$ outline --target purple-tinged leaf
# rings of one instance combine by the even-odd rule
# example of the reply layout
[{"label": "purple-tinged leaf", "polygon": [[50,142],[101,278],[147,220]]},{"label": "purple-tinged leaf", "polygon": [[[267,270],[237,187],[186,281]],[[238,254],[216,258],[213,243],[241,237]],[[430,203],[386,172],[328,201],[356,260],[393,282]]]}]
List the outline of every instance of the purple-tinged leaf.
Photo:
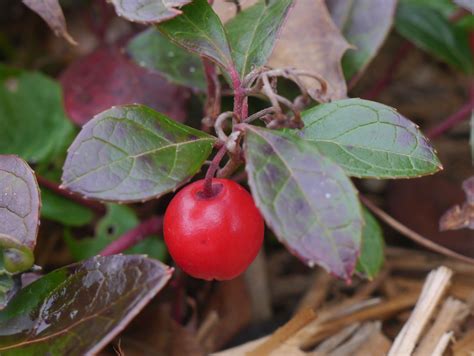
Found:
[{"label": "purple-tinged leaf", "polygon": [[187,5],[182,8],[183,14],[171,20],[158,25],[158,29],[167,36],[174,42],[190,51],[202,56],[206,57],[218,64],[228,71],[233,67],[231,51],[224,28],[219,18],[210,5],[207,0],[194,0],[191,4]]},{"label": "purple-tinged leaf", "polygon": [[33,172],[26,162],[16,156],[10,155],[0,155],[0,234],[9,236],[15,240],[18,244],[26,247],[32,251],[35,246],[39,223],[40,197],[39,189]]},{"label": "purple-tinged leaf", "polygon": [[77,45],[76,41],[70,35],[67,30],[65,18],[61,8],[58,0],[23,0],[23,3],[33,11],[37,13],[48,25],[55,34],[56,36],[60,36],[67,40],[70,44]]},{"label": "purple-tinged leaf", "polygon": [[164,286],[171,277],[172,270],[158,261],[135,255],[115,255],[106,257],[98,256],[86,261],[58,269],[37,280],[20,291],[0,314],[0,354],[5,355],[31,355],[35,354],[70,355],[96,354],[116,336]]},{"label": "purple-tinged leaf", "polygon": [[118,46],[108,46],[100,48],[75,62],[65,70],[60,79],[64,90],[64,100],[67,113],[73,122],[81,126],[87,122],[95,115],[115,105],[140,104],[149,106],[180,122],[184,121],[186,113],[185,106],[190,93],[184,88],[171,84],[160,75],[139,66],[128,58]]},{"label": "purple-tinged leaf", "polygon": [[176,189],[195,175],[210,154],[215,141],[215,137],[176,122],[145,106],[137,105],[114,107],[98,115],[84,126],[69,149],[62,176],[63,185],[69,189],[88,197],[107,201],[130,202],[143,201],[155,198]]},{"label": "purple-tinged leaf", "polygon": [[323,267],[331,273],[346,280],[350,280],[356,264],[360,249],[363,220],[360,205],[357,198],[357,192],[341,168],[320,154],[315,145],[307,142],[292,134],[247,125],[245,144],[246,168],[249,178],[249,184],[255,201],[267,223],[273,230],[281,242],[285,244],[289,250],[310,266],[317,264]]},{"label": "purple-tinged leaf", "polygon": [[184,5],[188,4],[193,0],[108,0],[113,4],[118,15],[130,21],[146,24],[156,24],[173,18],[183,13],[178,9]]},{"label": "purple-tinged leaf", "polygon": [[302,137],[316,145],[320,152],[338,164],[351,176],[370,178],[402,178],[417,177],[437,172],[442,168],[434,149],[420,131],[416,125],[398,113],[395,109],[379,103],[360,99],[347,99],[317,106],[302,113],[302,118],[305,125]]},{"label": "purple-tinged leaf", "polygon": [[346,78],[348,79],[361,74],[368,64],[375,56],[382,45],[392,26],[396,8],[397,0],[328,0],[326,4],[335,23],[344,35],[348,42],[352,44],[354,48],[349,49],[344,56],[342,63]]}]

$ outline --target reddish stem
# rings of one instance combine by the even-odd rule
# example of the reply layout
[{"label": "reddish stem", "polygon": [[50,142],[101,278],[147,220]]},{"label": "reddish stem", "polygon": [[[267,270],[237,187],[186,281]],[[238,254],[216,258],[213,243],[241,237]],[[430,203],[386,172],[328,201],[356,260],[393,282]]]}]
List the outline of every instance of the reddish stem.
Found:
[{"label": "reddish stem", "polygon": [[242,88],[242,84],[240,79],[239,74],[235,68],[236,67],[231,67],[229,71],[231,78],[234,91],[234,112],[237,118],[241,121],[245,119],[248,113],[248,106],[246,102],[246,97],[244,88]]},{"label": "reddish stem", "polygon": [[[378,80],[372,88],[362,95],[362,98],[369,100],[373,100],[383,92],[391,83],[395,74],[401,63],[405,60],[407,55],[414,47],[411,43],[407,42],[400,46],[393,60],[389,65],[383,77]],[[351,87],[355,83],[351,83]]]},{"label": "reddish stem", "polygon": [[427,132],[426,136],[431,139],[434,139],[442,135],[442,134],[450,129],[467,118],[474,108],[474,103],[471,101],[463,106],[463,107],[440,123],[440,124],[434,127]]},{"label": "reddish stem", "polygon": [[87,200],[83,198],[79,195],[75,193],[69,191],[65,189],[60,188],[58,184],[47,179],[41,176],[37,175],[36,177],[38,182],[41,186],[54,192],[55,193],[75,202],[96,212],[100,214],[104,214],[106,210],[104,205],[95,201]]},{"label": "reddish stem", "polygon": [[107,256],[120,253],[129,248],[134,246],[141,241],[147,237],[154,234],[161,232],[163,225],[163,216],[153,216],[146,220],[141,223],[136,227],[130,230],[114,241],[103,249],[99,254],[103,256]]},{"label": "reddish stem", "polygon": [[211,198],[214,194],[212,187],[212,180],[216,173],[219,168],[220,161],[222,160],[225,155],[227,150],[225,143],[219,150],[214,157],[210,164],[208,169],[206,173],[204,185],[203,190],[203,196],[207,198]]}]

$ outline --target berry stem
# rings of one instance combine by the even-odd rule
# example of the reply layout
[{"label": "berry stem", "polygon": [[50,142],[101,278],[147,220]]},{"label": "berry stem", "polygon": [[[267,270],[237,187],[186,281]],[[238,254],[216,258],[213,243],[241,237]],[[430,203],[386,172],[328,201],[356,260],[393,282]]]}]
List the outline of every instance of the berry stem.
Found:
[{"label": "berry stem", "polygon": [[134,228],[130,230],[114,241],[103,249],[99,254],[103,256],[107,256],[116,254],[120,253],[129,248],[134,246],[148,236],[158,233],[162,230],[163,224],[163,216],[152,216],[152,217],[144,221]]},{"label": "berry stem", "polygon": [[216,173],[219,168],[219,164],[225,155],[227,151],[225,144],[220,147],[220,148],[211,162],[208,169],[206,173],[204,185],[203,190],[203,195],[205,198],[209,198],[213,197],[214,193],[212,187],[212,180]]}]

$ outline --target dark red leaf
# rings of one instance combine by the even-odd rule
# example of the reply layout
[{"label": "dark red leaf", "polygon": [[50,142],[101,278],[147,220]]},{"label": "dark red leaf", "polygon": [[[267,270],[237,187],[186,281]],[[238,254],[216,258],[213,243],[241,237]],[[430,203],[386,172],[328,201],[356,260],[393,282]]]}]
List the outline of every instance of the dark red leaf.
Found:
[{"label": "dark red leaf", "polygon": [[161,76],[137,65],[128,58],[118,46],[109,46],[100,48],[69,66],[61,76],[60,80],[64,89],[64,99],[67,112],[72,121],[79,125],[83,125],[97,114],[115,105],[140,103],[149,106],[163,113],[177,121],[184,121],[185,115],[185,105],[189,95],[189,91],[181,87],[169,83]]}]

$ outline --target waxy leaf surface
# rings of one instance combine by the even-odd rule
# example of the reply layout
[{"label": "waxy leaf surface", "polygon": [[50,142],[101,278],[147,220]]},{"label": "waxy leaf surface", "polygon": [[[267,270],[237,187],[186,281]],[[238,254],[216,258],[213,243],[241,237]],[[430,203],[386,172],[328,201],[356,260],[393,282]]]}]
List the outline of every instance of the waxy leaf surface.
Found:
[{"label": "waxy leaf surface", "polygon": [[194,0],[192,3],[182,8],[183,14],[171,20],[158,25],[158,29],[167,36],[174,42],[192,52],[196,53],[200,56],[206,57],[228,70],[233,66],[231,51],[224,28],[219,18],[209,5],[207,0]]},{"label": "waxy leaf surface", "polygon": [[158,261],[135,255],[129,256],[116,255],[104,257],[98,256],[86,261],[61,268],[50,273],[21,290],[0,313],[0,354],[5,355],[73,355],[96,354],[114,338],[146,304],[152,298],[160,291],[170,278],[172,270]]},{"label": "waxy leaf surface", "polygon": [[139,105],[130,105],[112,108],[98,115],[85,125],[71,146],[63,170],[62,184],[69,189],[88,197],[108,201],[133,202],[156,198],[179,187],[197,173],[211,152],[215,139],[214,137],[176,122],[147,107]]},{"label": "waxy leaf surface", "polygon": [[267,4],[262,0],[253,6],[242,11],[225,26],[227,31],[231,47],[235,65],[242,78],[256,67],[265,65],[273,49],[279,31],[294,0],[272,0]]},{"label": "waxy leaf surface", "polygon": [[305,126],[302,131],[304,139],[315,143],[319,151],[342,167],[349,175],[357,177],[398,178],[416,177],[434,173],[442,168],[434,150],[415,124],[402,116],[394,109],[388,106],[374,102],[360,99],[347,99],[317,106],[304,112],[302,116]]},{"label": "waxy leaf surface", "polygon": [[318,264],[336,276],[350,281],[359,253],[363,221],[361,210],[356,191],[349,179],[341,168],[320,154],[314,144],[307,142],[292,134],[250,126],[248,126],[246,132],[245,150],[246,168],[253,197],[269,226],[273,229],[279,240],[287,246],[289,250],[310,266]]},{"label": "waxy leaf surface", "polygon": [[357,263],[356,272],[369,279],[376,277],[383,265],[384,259],[384,242],[382,229],[373,215],[364,208],[363,213],[365,223],[362,232],[362,236],[361,253]]}]

